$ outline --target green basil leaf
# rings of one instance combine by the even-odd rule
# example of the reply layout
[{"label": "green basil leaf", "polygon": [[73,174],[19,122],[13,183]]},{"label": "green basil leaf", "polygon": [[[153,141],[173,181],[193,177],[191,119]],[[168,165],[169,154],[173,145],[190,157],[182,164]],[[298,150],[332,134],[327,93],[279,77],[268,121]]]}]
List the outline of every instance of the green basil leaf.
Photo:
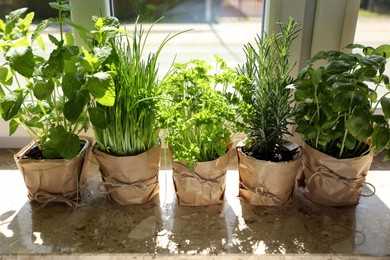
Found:
[{"label": "green basil leaf", "polygon": [[350,95],[346,93],[341,93],[337,95],[336,95],[333,102],[333,106],[332,107],[333,111],[338,112],[348,111],[349,110],[349,106],[351,102],[351,95]]},{"label": "green basil leaf", "polygon": [[386,119],[389,119],[390,117],[390,98],[386,97],[382,97],[380,100],[380,101],[382,108],[384,114]]},{"label": "green basil leaf", "polygon": [[376,126],[374,129],[371,139],[373,145],[376,152],[377,153],[379,153],[381,151],[386,147],[389,142],[390,136],[389,129],[386,127]]}]

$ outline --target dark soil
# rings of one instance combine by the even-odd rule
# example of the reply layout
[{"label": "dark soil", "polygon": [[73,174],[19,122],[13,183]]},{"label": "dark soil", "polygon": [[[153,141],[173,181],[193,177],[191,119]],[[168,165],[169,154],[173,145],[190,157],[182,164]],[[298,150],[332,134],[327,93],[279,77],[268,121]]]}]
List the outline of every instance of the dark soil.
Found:
[{"label": "dark soil", "polygon": [[301,151],[300,147],[298,145],[296,148],[291,150],[284,147],[282,147],[276,151],[275,150],[272,154],[271,152],[267,155],[262,154],[258,154],[254,152],[249,148],[250,149],[245,149],[245,147],[242,147],[242,151],[245,155],[253,157],[259,160],[262,160],[274,162],[285,162],[290,161],[297,157],[297,156]]},{"label": "dark soil", "polygon": [[[43,155],[42,151],[38,146],[34,146],[34,147],[26,151],[20,158],[23,159],[27,159],[40,160],[45,159]],[[85,142],[84,140],[80,140],[80,151],[82,150],[85,144]],[[61,157],[59,158],[55,158],[58,159],[64,159]]]}]

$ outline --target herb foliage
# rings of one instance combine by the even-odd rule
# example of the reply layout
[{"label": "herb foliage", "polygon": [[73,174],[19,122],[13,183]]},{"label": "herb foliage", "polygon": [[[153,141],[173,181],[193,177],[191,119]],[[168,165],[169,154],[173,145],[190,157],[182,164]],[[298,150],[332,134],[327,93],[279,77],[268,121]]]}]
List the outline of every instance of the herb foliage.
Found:
[{"label": "herb foliage", "polygon": [[238,79],[234,69],[228,67],[225,61],[221,57],[216,57],[216,63],[215,67],[203,60],[198,60],[194,59],[187,63],[178,63],[174,64],[174,71],[168,75],[167,79],[164,83],[164,92],[166,96],[162,103],[161,115],[162,123],[166,130],[165,140],[172,152],[174,161],[185,162],[187,167],[194,168],[197,162],[202,162],[214,160],[223,155],[227,152],[232,143],[232,133],[235,133],[241,126],[236,113],[236,108],[238,100],[230,90],[236,84]]},{"label": "herb foliage", "polygon": [[293,106],[292,89],[288,87],[294,80],[290,75],[291,67],[289,63],[289,50],[294,39],[298,36],[299,28],[299,24],[291,18],[286,24],[280,23],[280,33],[264,34],[262,38],[257,34],[254,45],[249,43],[244,46],[246,61],[237,68],[238,74],[247,78],[240,83],[236,87],[241,96],[242,102],[246,104],[243,108],[241,115],[246,126],[247,138],[243,150],[249,155],[257,159],[272,161],[279,161],[293,159],[284,154],[283,141],[286,136],[291,135],[289,125],[293,124],[293,118],[295,115],[295,109]]},{"label": "herb foliage", "polygon": [[[75,24],[62,14],[72,9],[67,1],[58,0],[49,4],[58,11],[58,17],[43,20],[34,31],[31,27],[35,13],[26,13],[26,8],[16,10],[7,15],[4,20],[0,20],[0,48],[5,57],[5,62],[0,65],[0,113],[3,119],[10,122],[10,136],[15,132],[18,126],[22,126],[37,144],[46,159],[57,158],[71,159],[79,153],[80,145],[78,134],[88,129],[89,123],[87,108],[91,99],[95,99],[98,103],[109,106],[114,104],[115,91],[111,73],[103,71],[103,60],[86,50],[75,45],[72,34],[63,30],[65,24],[73,27],[85,35],[87,30]],[[59,25],[59,39],[48,33],[48,38],[55,46],[48,58],[39,55],[39,51],[45,51],[46,47],[42,38],[42,32],[51,25]]]},{"label": "herb foliage", "polygon": [[[299,111],[296,121],[298,126],[296,130],[300,133],[304,141],[312,147],[337,158],[350,158],[367,154],[372,148],[377,153],[390,147],[390,131],[389,127],[390,109],[390,100],[388,96],[390,92],[389,77],[384,74],[387,59],[390,55],[390,45],[382,45],[376,48],[353,44],[346,47],[355,51],[354,53],[345,53],[337,51],[322,51],[313,56],[299,74],[295,84],[296,88],[295,99],[299,104]],[[380,87],[387,89],[387,93],[379,98],[378,91]],[[376,113],[378,107],[381,106],[383,114]],[[361,49],[361,54],[354,49]],[[326,64],[321,67],[315,64]]]},{"label": "herb foliage", "polygon": [[91,117],[94,128],[95,135],[100,149],[116,156],[130,156],[139,154],[157,145],[160,129],[158,115],[159,104],[162,93],[158,76],[158,58],[165,45],[174,37],[183,32],[172,35],[169,35],[163,40],[155,53],[149,53],[146,59],[143,56],[144,48],[154,24],[146,32],[137,22],[133,33],[124,32],[112,39],[111,44],[116,61],[111,66],[112,70],[115,71],[115,104],[112,106],[104,106],[98,103],[90,109],[90,112],[97,116]]}]

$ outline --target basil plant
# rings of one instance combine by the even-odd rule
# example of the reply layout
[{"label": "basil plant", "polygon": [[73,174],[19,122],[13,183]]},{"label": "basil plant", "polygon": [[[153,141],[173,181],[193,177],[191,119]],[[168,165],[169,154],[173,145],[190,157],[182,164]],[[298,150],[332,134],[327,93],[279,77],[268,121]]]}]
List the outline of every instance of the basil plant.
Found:
[{"label": "basil plant", "polygon": [[[68,25],[73,27],[85,36],[87,31],[80,26],[74,24],[64,14],[72,9],[66,1],[58,1],[49,4],[59,12],[58,17],[44,20],[34,29],[31,27],[35,13],[31,12],[26,14],[27,9],[23,8],[12,12],[0,21],[0,48],[4,56],[4,60],[0,65],[0,113],[2,118],[9,122],[9,135],[13,134],[19,126],[23,127],[35,142],[42,152],[43,157],[47,159],[56,158],[71,159],[79,153],[80,147],[79,133],[88,129],[89,123],[88,107],[90,102],[97,102],[103,105],[109,106],[113,105],[115,93],[112,74],[106,65],[110,52],[109,45],[91,49],[90,51],[75,45],[73,35],[69,32],[64,32],[64,26]],[[99,32],[93,32],[93,36],[99,36],[108,38],[106,31],[118,22],[113,19],[94,18]],[[59,28],[59,36],[48,34],[47,36],[54,48],[49,55],[43,39],[45,29],[56,24]]]},{"label": "basil plant", "polygon": [[[353,50],[352,54],[335,51],[321,51],[308,61],[307,65],[301,70],[295,83],[296,88],[295,99],[298,103],[298,114],[296,118],[297,130],[307,144],[320,151],[337,158],[350,158],[366,154],[373,150],[374,154],[390,147],[390,131],[388,121],[390,117],[390,100],[388,96],[390,88],[389,77],[384,74],[387,59],[390,55],[390,45],[382,45],[376,48],[354,44],[346,47]],[[380,89],[385,89],[384,95],[377,94]],[[382,109],[383,113],[378,113],[378,107]]]}]

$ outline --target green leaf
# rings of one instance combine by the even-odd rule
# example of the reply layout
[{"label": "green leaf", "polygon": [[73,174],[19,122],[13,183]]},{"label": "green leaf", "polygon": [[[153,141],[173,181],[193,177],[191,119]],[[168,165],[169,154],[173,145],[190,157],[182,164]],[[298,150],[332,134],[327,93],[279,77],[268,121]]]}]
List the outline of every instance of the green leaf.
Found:
[{"label": "green leaf", "polygon": [[13,135],[16,131],[19,125],[19,121],[15,119],[11,119],[9,125],[9,136]]},{"label": "green leaf", "polygon": [[325,67],[325,71],[326,73],[331,75],[334,74],[339,74],[348,71],[352,68],[352,65],[349,63],[345,61],[339,60],[332,60],[327,63]]},{"label": "green leaf", "polygon": [[349,110],[349,106],[351,102],[351,98],[352,98],[349,94],[345,93],[341,93],[337,95],[336,95],[333,102],[333,108],[332,106],[333,111],[338,112],[348,111]]},{"label": "green leaf", "polygon": [[383,44],[376,48],[373,52],[373,54],[380,55],[384,57],[389,58],[390,56],[390,45],[388,44]]},{"label": "green leaf", "polygon": [[23,76],[27,77],[31,77],[32,76],[34,72],[35,64],[34,55],[30,46],[26,47],[27,46],[20,46],[15,48],[11,48],[6,54],[6,60],[10,62],[10,67],[16,71]]},{"label": "green leaf", "polygon": [[21,8],[19,9],[18,9],[9,13],[9,15],[6,15],[6,19],[5,32],[6,34],[10,34],[21,16],[23,14],[27,11],[27,8]]},{"label": "green leaf", "polygon": [[387,145],[389,142],[390,136],[389,129],[386,127],[376,126],[372,135],[371,140],[374,147],[376,153],[378,153],[384,149]]},{"label": "green leaf", "polygon": [[84,69],[90,72],[94,72],[96,67],[98,67],[99,63],[99,59],[92,54],[88,52],[85,48],[82,47],[83,52],[84,56],[84,58],[80,60],[80,62]]},{"label": "green leaf", "polygon": [[65,60],[69,60],[73,57],[78,55],[80,49],[78,48],[80,47],[74,46],[64,46],[63,50],[62,51],[62,56]]},{"label": "green leaf", "polygon": [[389,119],[390,117],[390,98],[384,96],[384,97],[381,98],[380,101],[382,108],[384,114],[386,119]]},{"label": "green leaf", "polygon": [[82,80],[82,77],[78,74],[74,72],[70,72],[65,74],[62,80],[62,87],[64,94],[67,98],[71,99],[75,98],[75,97],[77,93],[81,88],[84,83]]},{"label": "green leaf", "polygon": [[89,96],[87,91],[86,90],[82,90],[82,91],[77,92],[76,96],[73,98],[64,103],[64,115],[66,119],[72,122],[78,121],[77,120],[83,111],[85,106],[88,102],[89,100]]},{"label": "green leaf", "polygon": [[48,34],[49,40],[55,45],[59,47],[60,45],[61,47],[61,42],[54,36],[50,34]]},{"label": "green leaf", "polygon": [[356,144],[356,140],[352,135],[348,134],[347,135],[347,136],[345,140],[345,144],[344,142],[346,148],[350,150],[353,150],[355,148]]},{"label": "green leaf", "polygon": [[7,121],[11,119],[18,114],[24,100],[24,95],[22,89],[18,89],[14,91],[3,97],[0,102],[0,110],[2,114],[3,119]]},{"label": "green leaf", "polygon": [[41,118],[37,117],[32,117],[31,119],[25,122],[26,125],[32,127],[36,128],[40,128],[43,129],[44,127],[43,123],[41,122]]},{"label": "green leaf", "polygon": [[370,124],[369,118],[366,116],[360,115],[358,116],[354,115],[348,119],[345,126],[348,131],[354,136],[356,137],[357,136],[362,132],[360,131],[367,129],[367,128]]},{"label": "green leaf", "polygon": [[102,105],[107,106],[113,106],[115,102],[115,85],[113,79],[109,73],[105,72],[99,72],[87,78],[86,86],[90,93],[95,97],[96,101]]},{"label": "green leaf", "polygon": [[107,126],[107,121],[105,115],[105,111],[103,108],[99,107],[93,107],[88,110],[90,119],[93,126],[100,129],[105,129]]},{"label": "green leaf", "polygon": [[61,4],[57,2],[49,2],[49,5],[53,8],[58,10],[67,11],[71,11],[73,9],[70,5],[65,3],[66,4]]},{"label": "green leaf", "polygon": [[40,100],[44,100],[50,97],[53,92],[54,88],[54,82],[51,80],[46,81],[48,82],[43,81],[39,81],[36,83],[35,83],[33,91],[36,98]]},{"label": "green leaf", "polygon": [[12,85],[13,79],[12,73],[10,69],[4,67],[0,67],[0,83],[4,85],[8,86]]},{"label": "green leaf", "polygon": [[341,82],[335,82],[332,86],[332,87],[335,91],[336,94],[343,92],[352,92],[356,90],[356,86],[355,84],[346,82],[347,83]]},{"label": "green leaf", "polygon": [[336,117],[337,118],[329,119],[321,126],[322,131],[325,132],[326,132],[334,128],[336,125],[338,121],[338,118]]},{"label": "green leaf", "polygon": [[58,49],[52,52],[48,60],[44,65],[42,69],[42,72],[45,78],[53,78],[62,73],[64,69],[64,61],[61,55],[61,51],[62,50]]},{"label": "green leaf", "polygon": [[328,103],[324,102],[322,102],[320,107],[328,119],[332,118],[333,116],[334,118],[334,111],[333,113],[332,108]]},{"label": "green leaf", "polygon": [[49,159],[62,158],[67,159],[71,159],[76,156],[77,156],[80,150],[80,143],[79,138],[75,135],[71,133],[67,132],[63,126],[57,126],[50,129],[47,140],[42,144],[43,150],[43,154],[45,158]]},{"label": "green leaf", "polygon": [[33,42],[38,38],[45,29],[54,24],[55,23],[51,20],[47,19],[41,21],[33,33],[32,32],[31,41]]}]

